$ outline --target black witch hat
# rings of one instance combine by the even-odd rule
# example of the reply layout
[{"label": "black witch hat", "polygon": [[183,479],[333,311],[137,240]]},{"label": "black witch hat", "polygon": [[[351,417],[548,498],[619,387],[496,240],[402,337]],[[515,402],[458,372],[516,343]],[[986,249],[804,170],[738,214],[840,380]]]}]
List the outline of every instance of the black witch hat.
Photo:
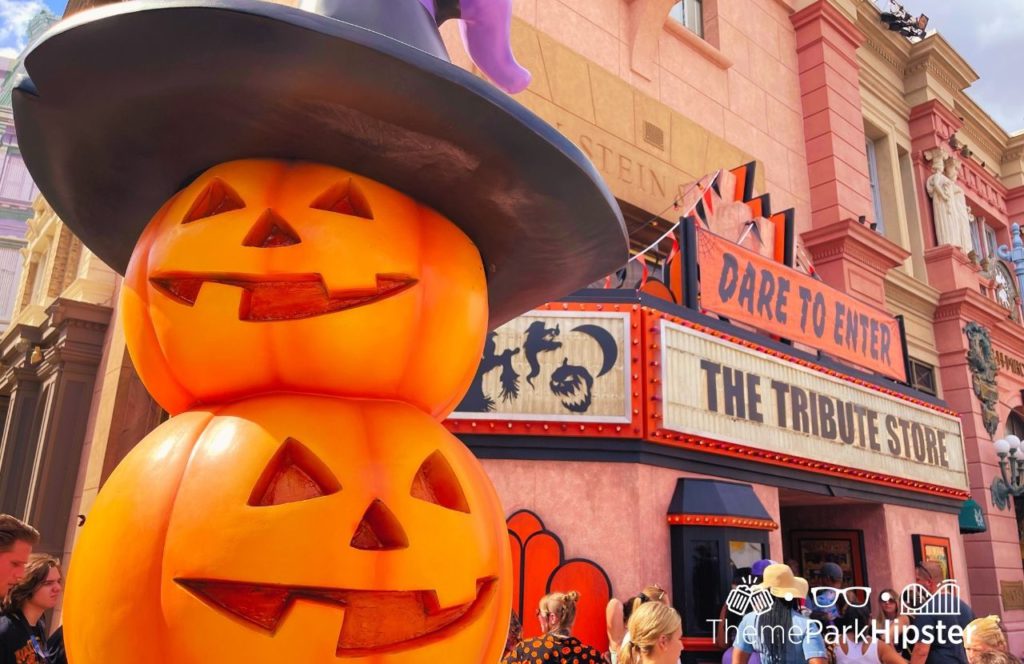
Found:
[{"label": "black witch hat", "polygon": [[618,268],[626,259],[625,231],[619,208],[589,160],[555,129],[488,83],[450,63],[434,19],[419,0],[319,0],[314,12],[255,0],[133,0],[83,12],[56,25],[26,55],[27,76],[13,93],[19,144],[32,176],[54,210],[96,255],[122,274],[142,229],[161,205],[194,177],[218,163],[257,156],[328,163],[383,182],[444,214],[466,232],[479,248],[487,269],[492,328],[545,301],[563,296]]}]

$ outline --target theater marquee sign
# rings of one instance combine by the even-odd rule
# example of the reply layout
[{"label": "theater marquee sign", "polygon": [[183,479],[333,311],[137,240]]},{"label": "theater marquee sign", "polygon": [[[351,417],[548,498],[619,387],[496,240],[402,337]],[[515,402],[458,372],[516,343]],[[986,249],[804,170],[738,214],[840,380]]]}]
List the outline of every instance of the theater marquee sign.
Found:
[{"label": "theater marquee sign", "polygon": [[662,377],[664,407],[663,428],[804,458],[823,461],[851,468],[963,490],[968,488],[959,418],[827,375],[814,370],[737,345],[664,320],[660,331],[663,342]]}]

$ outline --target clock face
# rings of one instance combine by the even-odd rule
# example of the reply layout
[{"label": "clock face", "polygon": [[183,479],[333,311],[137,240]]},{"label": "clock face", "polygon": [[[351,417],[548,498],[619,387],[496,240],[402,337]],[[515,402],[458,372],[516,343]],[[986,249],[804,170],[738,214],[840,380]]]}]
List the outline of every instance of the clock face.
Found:
[{"label": "clock face", "polygon": [[996,301],[999,305],[1008,310],[1015,313],[1016,309],[1016,289],[1014,288],[1013,277],[1009,271],[1003,263],[997,261],[993,267],[994,291]]}]

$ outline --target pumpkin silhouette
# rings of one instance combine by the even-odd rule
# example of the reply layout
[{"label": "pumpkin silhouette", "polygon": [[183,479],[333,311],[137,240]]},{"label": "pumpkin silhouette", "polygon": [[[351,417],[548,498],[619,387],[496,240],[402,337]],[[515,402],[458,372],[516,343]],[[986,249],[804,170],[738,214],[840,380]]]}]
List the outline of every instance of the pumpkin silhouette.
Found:
[{"label": "pumpkin silhouette", "polygon": [[143,440],[115,470],[91,510],[88,525],[77,542],[65,606],[67,639],[76,646],[72,661],[172,663],[197,662],[339,662],[386,664],[449,661],[457,654],[482,662],[497,661],[505,640],[511,601],[511,560],[500,502],[476,457],[429,416],[408,404],[300,395],[273,395],[240,401],[224,407],[187,412],[169,420]]},{"label": "pumpkin silhouette", "polygon": [[334,167],[309,163],[253,159],[224,163],[208,170],[164,205],[141,236],[126,273],[121,303],[127,344],[137,370],[151,395],[173,415],[201,403],[217,403],[265,392],[299,392],[408,401],[441,420],[455,405],[473,378],[483,345],[488,317],[486,281],[479,253],[467,236],[446,218],[383,184]]}]

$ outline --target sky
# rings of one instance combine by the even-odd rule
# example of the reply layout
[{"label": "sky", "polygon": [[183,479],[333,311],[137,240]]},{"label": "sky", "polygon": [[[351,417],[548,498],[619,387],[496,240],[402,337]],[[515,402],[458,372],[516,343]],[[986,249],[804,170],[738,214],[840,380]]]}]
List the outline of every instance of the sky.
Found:
[{"label": "sky", "polygon": [[[1011,133],[1024,129],[1024,82],[1019,63],[1024,42],[1024,0],[904,0],[903,5],[912,15],[927,14],[931,20],[927,29],[939,31],[965,58],[981,77],[967,92],[1005,129]],[[26,26],[33,16],[45,5],[59,17],[67,0],[0,0],[0,56],[15,57],[24,47]],[[882,9],[888,6],[888,0],[875,0]]]},{"label": "sky", "polygon": [[1020,60],[1022,55],[1021,46],[1024,41],[1024,0],[906,0],[903,4],[907,11],[914,15],[923,13],[929,16],[928,30],[936,30],[959,52],[981,78],[966,91],[986,112],[1008,132],[1024,131],[1024,83]]}]

